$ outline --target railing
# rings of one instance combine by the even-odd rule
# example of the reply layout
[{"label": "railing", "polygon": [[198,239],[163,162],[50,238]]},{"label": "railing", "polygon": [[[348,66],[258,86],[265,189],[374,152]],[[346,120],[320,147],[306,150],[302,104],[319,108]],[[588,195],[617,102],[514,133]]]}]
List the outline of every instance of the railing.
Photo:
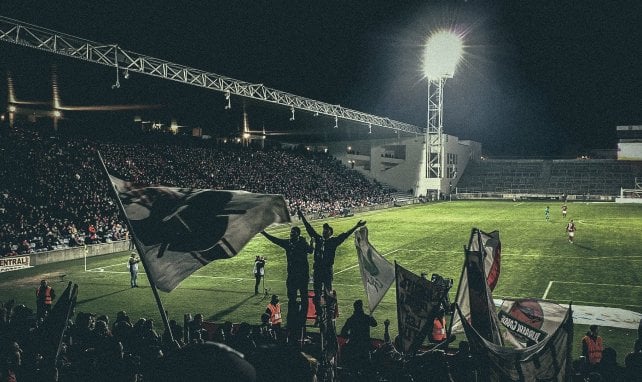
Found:
[{"label": "railing", "polygon": [[[517,192],[504,191],[502,192],[468,192],[468,190],[458,190],[458,193],[452,195],[452,199],[463,200],[511,200],[515,201],[520,200],[563,200],[561,194],[557,193],[539,193]],[[605,195],[576,194],[572,195],[566,195],[566,201],[591,201],[610,202],[615,201],[616,196],[610,195]]]},{"label": "railing", "polygon": [[63,261],[81,259],[87,257],[91,257],[130,250],[130,240],[121,240],[108,243],[94,244],[40,252],[28,254],[30,258],[30,265],[35,266]]}]

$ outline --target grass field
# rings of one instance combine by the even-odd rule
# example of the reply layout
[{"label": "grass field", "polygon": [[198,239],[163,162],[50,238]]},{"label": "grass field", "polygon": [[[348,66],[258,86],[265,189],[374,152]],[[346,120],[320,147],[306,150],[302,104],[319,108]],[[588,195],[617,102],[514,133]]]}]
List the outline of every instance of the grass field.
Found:
[{"label": "grass field", "polygon": [[[569,203],[568,219],[574,219],[577,225],[576,244],[568,243],[565,232],[566,221],[561,217],[560,202],[458,201],[418,205],[365,213],[349,218],[327,219],[337,233],[347,231],[359,218],[367,221],[370,241],[382,255],[416,273],[437,273],[456,280],[450,296],[453,301],[463,262],[463,246],[467,244],[472,226],[485,231],[500,230],[502,244],[502,273],[493,297],[543,297],[564,304],[616,307],[642,312],[642,205],[618,205],[611,203]],[[258,323],[268,301],[262,295],[254,296],[252,268],[255,255],[267,256],[265,287],[279,295],[285,308],[285,258],[281,249],[258,235],[233,259],[213,262],[190,277],[171,293],[160,293],[165,308],[171,317],[180,321],[185,313],[203,313],[208,320]],[[126,263],[128,252],[87,259],[86,268],[82,259],[0,274],[0,290],[3,302],[13,298],[31,308],[35,307],[35,290],[41,278],[46,277],[60,293],[70,280],[79,285],[78,311],[101,313],[114,317],[117,311],[125,309],[132,318],[149,317],[156,319],[158,330],[162,326],[154,299],[144,274],[139,275],[140,289],[130,289]],[[337,251],[334,283],[340,302],[339,329],[352,311],[352,301],[365,298],[353,241],[350,237]],[[637,331],[604,327],[601,331],[605,344],[617,349],[619,362],[632,348]],[[373,314],[381,324],[373,330],[373,337],[383,338],[383,319],[391,319],[392,336],[396,334],[396,308],[394,285]],[[576,324],[574,357],[580,354],[580,339],[587,330],[586,326]],[[277,237],[287,237],[290,228],[283,226],[268,230]],[[551,221],[544,221],[544,208],[551,206]],[[320,233],[322,221],[316,221],[312,224]],[[63,282],[59,275],[66,274]]]}]

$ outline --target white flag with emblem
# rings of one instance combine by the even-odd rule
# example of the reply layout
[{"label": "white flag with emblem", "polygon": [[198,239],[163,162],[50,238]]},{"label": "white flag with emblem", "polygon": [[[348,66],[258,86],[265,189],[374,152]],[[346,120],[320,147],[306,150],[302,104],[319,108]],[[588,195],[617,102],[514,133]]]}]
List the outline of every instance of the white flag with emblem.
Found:
[{"label": "white flag with emblem", "polygon": [[394,265],[389,262],[381,255],[377,251],[368,241],[368,229],[364,226],[355,232],[355,242],[361,275],[368,301],[370,312],[373,312],[376,307],[382,299],[389,288],[395,280],[395,270]]}]

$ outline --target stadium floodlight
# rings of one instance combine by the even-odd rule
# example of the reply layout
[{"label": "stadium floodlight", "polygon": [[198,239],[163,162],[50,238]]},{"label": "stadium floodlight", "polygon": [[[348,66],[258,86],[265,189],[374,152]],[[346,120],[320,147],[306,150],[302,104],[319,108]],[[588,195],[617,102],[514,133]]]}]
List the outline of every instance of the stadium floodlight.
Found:
[{"label": "stadium floodlight", "polygon": [[[431,34],[426,44],[423,57],[423,72],[428,82],[427,122],[426,137],[426,178],[442,179],[444,174],[442,163],[442,158],[445,154],[442,140],[443,128],[443,90],[446,79],[453,77],[456,68],[464,53],[463,36],[447,30],[442,30]],[[441,191],[441,186],[436,187]]]},{"label": "stadium floodlight", "polygon": [[290,121],[294,121],[295,119],[295,110],[293,106],[292,105],[290,109],[291,113]]},{"label": "stadium floodlight", "polygon": [[431,35],[425,47],[423,59],[423,71],[425,76],[430,80],[441,78],[452,78],[454,74],[457,65],[461,59],[463,54],[463,42],[460,36],[455,33],[448,31],[441,31]]}]

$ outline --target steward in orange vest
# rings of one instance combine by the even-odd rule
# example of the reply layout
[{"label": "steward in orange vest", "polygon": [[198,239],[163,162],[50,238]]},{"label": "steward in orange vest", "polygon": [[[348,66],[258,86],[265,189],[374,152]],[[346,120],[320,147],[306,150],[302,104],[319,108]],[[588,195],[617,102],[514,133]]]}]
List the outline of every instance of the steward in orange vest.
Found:
[{"label": "steward in orange vest", "polygon": [[598,335],[598,325],[591,325],[590,330],[582,339],[582,353],[591,367],[599,364],[602,358],[602,353],[604,349],[603,344],[602,337]]},{"label": "steward in orange vest", "polygon": [[267,306],[265,314],[269,316],[268,323],[273,326],[280,326],[282,322],[281,311],[281,306],[277,295],[272,295],[271,301]]},{"label": "steward in orange vest", "polygon": [[56,297],[54,289],[49,286],[48,285],[47,281],[43,279],[40,284],[40,287],[36,289],[37,305],[37,317],[38,319],[46,317],[44,316],[50,313],[53,300]]},{"label": "steward in orange vest", "polygon": [[433,324],[432,334],[429,342],[435,343],[439,343],[445,341],[447,337],[446,330],[446,321],[443,313],[439,313],[435,318]]}]

